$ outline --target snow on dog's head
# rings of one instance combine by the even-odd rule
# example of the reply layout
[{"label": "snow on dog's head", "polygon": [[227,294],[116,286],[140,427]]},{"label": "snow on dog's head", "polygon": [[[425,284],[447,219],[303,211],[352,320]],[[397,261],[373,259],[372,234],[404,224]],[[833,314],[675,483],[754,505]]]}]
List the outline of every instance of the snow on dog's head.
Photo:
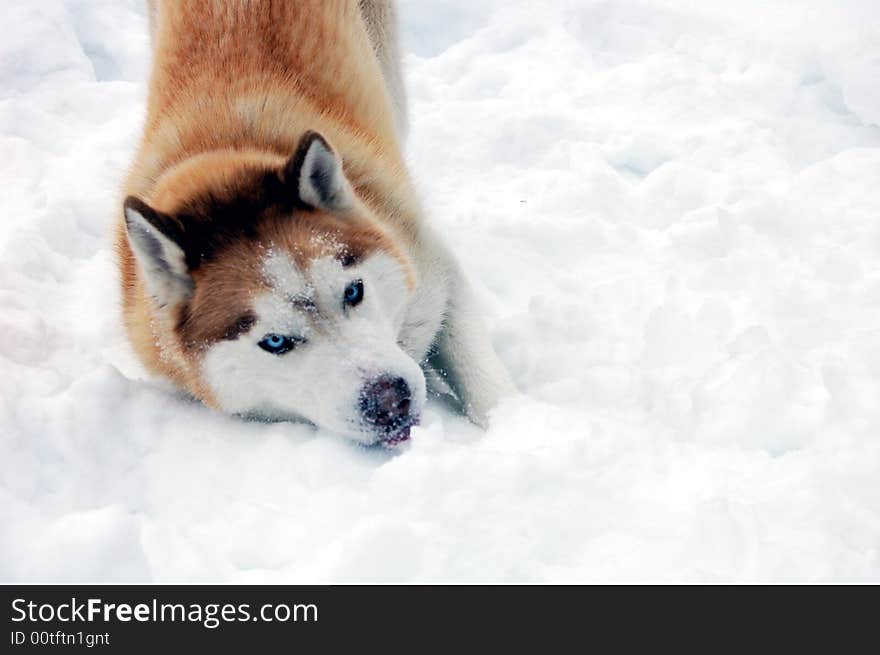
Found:
[{"label": "snow on dog's head", "polygon": [[290,160],[270,161],[259,155],[220,153],[199,156],[172,169],[157,186],[149,205],[136,198],[126,199],[125,210],[129,240],[157,312],[164,342],[173,342],[182,382],[194,395],[229,413],[284,419],[300,418],[365,443],[395,444],[407,439],[425,400],[425,381],[419,365],[396,342],[414,280],[411,266],[390,235],[356,197],[333,150],[319,134],[308,133]]}]

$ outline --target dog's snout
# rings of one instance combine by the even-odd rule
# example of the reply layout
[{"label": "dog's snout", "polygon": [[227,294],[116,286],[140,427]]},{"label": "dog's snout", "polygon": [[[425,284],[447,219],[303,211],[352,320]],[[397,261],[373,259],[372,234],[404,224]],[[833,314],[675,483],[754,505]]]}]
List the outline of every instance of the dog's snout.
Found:
[{"label": "dog's snout", "polygon": [[409,419],[412,394],[409,386],[403,378],[384,375],[367,383],[362,391],[360,404],[363,417],[365,421],[379,428],[392,429],[401,425]]}]

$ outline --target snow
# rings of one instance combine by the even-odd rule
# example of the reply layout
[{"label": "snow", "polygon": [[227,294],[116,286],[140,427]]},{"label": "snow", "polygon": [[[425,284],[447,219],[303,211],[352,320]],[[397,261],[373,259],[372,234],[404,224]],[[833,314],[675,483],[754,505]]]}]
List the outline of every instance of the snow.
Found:
[{"label": "snow", "polygon": [[146,13],[138,0],[3,1],[0,40],[0,520],[0,581],[459,582],[880,581],[880,11],[874,0],[783,2],[451,0],[406,0],[402,7],[412,130],[407,152],[432,219],[448,235],[484,304],[493,340],[523,394],[499,406],[486,433],[434,403],[400,455],[363,449],[302,425],[246,423],[219,415],[144,377],[121,333],[109,227],[119,209],[121,182],[140,131],[149,63]]}]

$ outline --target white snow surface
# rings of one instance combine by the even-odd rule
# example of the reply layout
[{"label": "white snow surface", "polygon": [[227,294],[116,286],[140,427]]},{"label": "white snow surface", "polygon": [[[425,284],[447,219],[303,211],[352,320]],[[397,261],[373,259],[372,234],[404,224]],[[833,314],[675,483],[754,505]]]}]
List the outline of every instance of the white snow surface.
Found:
[{"label": "white snow surface", "polygon": [[406,0],[402,13],[412,128],[407,153],[430,216],[454,246],[485,308],[492,339],[522,393],[498,408],[486,433],[433,402],[403,453],[374,452],[302,425],[247,423],[212,412],[145,376],[121,334],[110,228],[119,210],[121,182],[140,134],[150,56],[145,11],[138,0],[2,0],[0,52],[0,581],[421,582],[575,582],[880,581],[880,4],[873,1],[683,1]]}]

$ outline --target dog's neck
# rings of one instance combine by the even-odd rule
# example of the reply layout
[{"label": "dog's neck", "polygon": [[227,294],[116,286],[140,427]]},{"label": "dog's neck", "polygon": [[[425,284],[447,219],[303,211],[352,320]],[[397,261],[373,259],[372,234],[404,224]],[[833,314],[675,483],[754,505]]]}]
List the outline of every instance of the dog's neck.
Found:
[{"label": "dog's neck", "polygon": [[129,181],[128,192],[143,198],[152,198],[155,185],[172,168],[213,152],[241,152],[243,159],[289,157],[304,132],[314,130],[326,136],[342,157],[354,186],[368,202],[398,188],[406,173],[383,77],[360,17],[357,3],[347,0],[262,1],[258,12],[234,0],[173,0],[160,5],[145,136],[138,159],[143,163]]}]

